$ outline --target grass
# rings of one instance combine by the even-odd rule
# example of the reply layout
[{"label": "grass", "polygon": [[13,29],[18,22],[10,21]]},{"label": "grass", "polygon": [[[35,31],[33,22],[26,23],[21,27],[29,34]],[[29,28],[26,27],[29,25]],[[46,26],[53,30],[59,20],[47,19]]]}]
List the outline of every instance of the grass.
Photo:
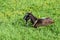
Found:
[{"label": "grass", "polygon": [[[0,0],[0,40],[60,40],[60,0]],[[29,26],[26,26],[25,22],[23,18],[26,12],[29,12],[27,11],[32,11],[33,15],[34,15],[39,18],[43,17],[47,17],[48,16],[52,18],[55,22],[55,23],[46,27],[45,26],[41,27],[40,25],[40,27],[36,29],[35,27],[34,29],[30,23]]]}]

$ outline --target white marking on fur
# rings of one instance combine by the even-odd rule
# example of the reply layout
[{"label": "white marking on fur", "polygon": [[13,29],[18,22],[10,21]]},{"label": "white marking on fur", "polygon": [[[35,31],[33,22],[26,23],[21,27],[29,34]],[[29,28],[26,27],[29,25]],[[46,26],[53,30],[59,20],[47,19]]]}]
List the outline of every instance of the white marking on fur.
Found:
[{"label": "white marking on fur", "polygon": [[37,22],[39,20],[36,20],[33,25],[34,26]]}]

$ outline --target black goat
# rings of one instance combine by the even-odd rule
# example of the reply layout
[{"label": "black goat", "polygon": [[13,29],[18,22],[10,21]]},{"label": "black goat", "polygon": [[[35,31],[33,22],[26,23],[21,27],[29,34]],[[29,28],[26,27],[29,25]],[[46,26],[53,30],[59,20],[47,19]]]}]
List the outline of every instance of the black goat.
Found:
[{"label": "black goat", "polygon": [[30,19],[31,22],[36,29],[38,27],[36,26],[43,25],[44,26],[54,23],[52,19],[48,17],[43,19],[44,18],[40,18],[40,19],[35,17],[35,16],[32,15],[32,13],[26,13],[26,16],[25,14],[24,18],[26,22],[26,25],[29,19]]}]

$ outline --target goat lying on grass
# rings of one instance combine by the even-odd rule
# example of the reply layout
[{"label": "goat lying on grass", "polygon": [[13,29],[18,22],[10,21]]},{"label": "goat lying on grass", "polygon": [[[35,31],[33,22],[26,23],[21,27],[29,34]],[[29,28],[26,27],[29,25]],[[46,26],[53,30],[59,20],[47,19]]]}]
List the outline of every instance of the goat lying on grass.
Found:
[{"label": "goat lying on grass", "polygon": [[31,14],[33,13],[26,13],[26,16],[25,14],[24,18],[26,22],[27,25],[28,21],[29,20],[30,20],[34,27],[37,28],[39,25],[46,26],[50,24],[54,23],[52,19],[48,17],[43,19],[44,18],[36,18],[36,17]]},{"label": "goat lying on grass", "polygon": [[34,24],[33,25],[36,29],[37,27],[37,26],[41,25],[42,26],[46,26],[50,24],[54,23],[52,19],[48,17],[48,18],[41,19],[43,18],[41,18],[36,20]]}]

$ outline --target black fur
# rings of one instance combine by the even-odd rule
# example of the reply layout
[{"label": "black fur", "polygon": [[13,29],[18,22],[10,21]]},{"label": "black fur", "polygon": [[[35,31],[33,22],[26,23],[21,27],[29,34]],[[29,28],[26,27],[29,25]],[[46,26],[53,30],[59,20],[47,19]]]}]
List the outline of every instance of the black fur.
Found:
[{"label": "black fur", "polygon": [[[25,13],[27,14],[23,17],[26,22],[27,25],[28,21],[29,20],[30,20],[34,27],[37,28],[37,26],[42,25],[46,25],[54,23],[53,22],[53,20],[48,17],[43,19],[41,18],[39,19],[32,15],[32,13]],[[37,23],[36,21],[37,19]],[[35,24],[35,22],[36,22],[36,23]]]},{"label": "black fur", "polygon": [[26,22],[26,25],[28,21],[30,18],[30,20],[32,24],[38,19],[31,14],[33,13],[26,13],[26,16],[25,14],[24,18]]}]

